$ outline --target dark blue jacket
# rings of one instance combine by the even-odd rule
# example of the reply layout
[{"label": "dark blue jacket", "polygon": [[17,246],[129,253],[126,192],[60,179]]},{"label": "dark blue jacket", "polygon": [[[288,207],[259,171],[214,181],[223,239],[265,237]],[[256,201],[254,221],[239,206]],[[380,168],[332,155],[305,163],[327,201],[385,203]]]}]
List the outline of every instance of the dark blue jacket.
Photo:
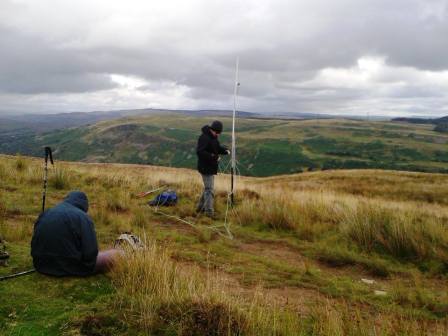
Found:
[{"label": "dark blue jacket", "polygon": [[94,225],[91,219],[87,214],[88,208],[88,198],[83,192],[73,191],[65,198],[63,202],[41,214],[35,223],[31,246],[31,254],[33,258],[33,264],[37,271],[48,275],[61,276],[73,275],[78,276],[86,276],[92,274],[94,270],[98,253],[98,247]]},{"label": "dark blue jacket", "polygon": [[199,172],[204,175],[216,175],[218,170],[218,159],[220,154],[224,155],[227,154],[227,147],[221,146],[217,138],[210,131],[210,126],[205,126],[201,129],[202,133],[198,139],[197,148],[198,163],[197,167]]}]

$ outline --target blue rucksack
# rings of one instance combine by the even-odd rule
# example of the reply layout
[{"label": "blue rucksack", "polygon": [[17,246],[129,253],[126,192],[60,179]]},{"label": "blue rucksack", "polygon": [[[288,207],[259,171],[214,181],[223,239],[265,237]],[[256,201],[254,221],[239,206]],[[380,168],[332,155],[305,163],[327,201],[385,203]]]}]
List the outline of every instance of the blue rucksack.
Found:
[{"label": "blue rucksack", "polygon": [[153,200],[149,202],[149,205],[154,206],[173,206],[177,204],[178,198],[176,192],[172,190],[169,190],[157,195]]}]

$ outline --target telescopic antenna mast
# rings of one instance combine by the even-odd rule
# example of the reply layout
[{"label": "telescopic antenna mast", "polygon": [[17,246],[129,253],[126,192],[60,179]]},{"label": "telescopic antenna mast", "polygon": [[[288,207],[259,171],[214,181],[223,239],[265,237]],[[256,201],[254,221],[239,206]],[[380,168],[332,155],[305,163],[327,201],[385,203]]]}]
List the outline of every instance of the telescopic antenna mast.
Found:
[{"label": "telescopic antenna mast", "polygon": [[235,129],[235,124],[237,101],[238,89],[240,84],[238,80],[239,64],[239,57],[237,57],[236,62],[235,82],[234,89],[233,109],[232,128],[232,132],[231,155],[231,189],[230,193],[231,199],[231,205],[234,206],[234,194],[235,184],[234,177],[236,170],[236,152]]}]

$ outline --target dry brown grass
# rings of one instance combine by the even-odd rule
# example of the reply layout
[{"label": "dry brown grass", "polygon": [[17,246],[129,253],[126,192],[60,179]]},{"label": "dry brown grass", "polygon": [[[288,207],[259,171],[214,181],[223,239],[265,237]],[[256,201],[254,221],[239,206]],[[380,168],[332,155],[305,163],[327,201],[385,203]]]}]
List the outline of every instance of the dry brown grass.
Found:
[{"label": "dry brown grass", "polygon": [[446,246],[448,246],[448,231],[444,222],[436,218],[428,217],[417,210],[408,210],[391,209],[387,207],[383,207],[379,204],[362,202],[355,209],[345,212],[344,217],[341,223],[341,230],[361,248],[370,251],[385,252],[395,257],[406,259],[421,259],[440,258],[442,262],[448,262],[445,258]]},{"label": "dry brown grass", "polygon": [[320,306],[315,306],[311,314],[312,318],[314,322],[309,333],[310,335],[331,336],[369,336],[373,335],[390,336],[402,335],[411,336],[424,336],[428,335],[437,336],[442,336],[446,334],[447,326],[445,322],[437,323],[429,323],[426,321],[416,319],[412,320],[405,318],[393,313],[389,314],[367,314],[358,307],[353,306],[346,302],[335,303],[328,301]]},{"label": "dry brown grass", "polygon": [[119,261],[117,266],[112,273],[112,277],[119,290],[119,299],[116,304],[119,311],[126,310],[130,312],[126,316],[132,316],[131,324],[137,323],[140,328],[148,332],[182,335],[298,335],[303,330],[299,319],[295,317],[293,312],[285,312],[264,302],[258,294],[251,301],[229,294],[217,275],[208,271],[204,274],[197,267],[181,268],[172,261],[167,251],[153,242],[146,242],[146,249],[130,253]]},{"label": "dry brown grass", "polygon": [[298,236],[305,240],[312,240],[323,231],[339,222],[342,215],[343,206],[335,200],[329,201],[319,195],[306,195],[306,197],[295,197],[291,199],[288,195],[277,193],[268,194],[263,191],[261,199],[248,200],[239,205],[234,220],[237,221],[242,225],[264,225],[269,228],[279,230],[291,230],[297,232]]},{"label": "dry brown grass", "polygon": [[364,197],[373,199],[411,202],[409,201],[432,204],[448,205],[448,179],[446,175],[442,174],[434,174],[406,172],[375,170],[336,170],[332,171],[311,172],[295,175],[289,175],[259,179],[256,183],[263,185],[271,189],[282,188],[299,191],[322,191],[327,192],[331,191],[342,194],[346,194]]}]

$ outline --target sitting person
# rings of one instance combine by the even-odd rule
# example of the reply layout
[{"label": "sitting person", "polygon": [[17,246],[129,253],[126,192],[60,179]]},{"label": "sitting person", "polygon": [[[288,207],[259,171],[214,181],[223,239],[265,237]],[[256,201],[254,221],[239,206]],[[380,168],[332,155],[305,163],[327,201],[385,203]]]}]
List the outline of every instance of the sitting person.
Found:
[{"label": "sitting person", "polygon": [[116,257],[124,252],[120,249],[114,249],[98,252],[98,245],[93,221],[87,213],[88,209],[88,200],[85,193],[78,191],[73,191],[66,196],[63,202],[41,214],[35,223],[31,246],[31,253],[35,269],[41,273],[56,276],[86,276],[107,271],[111,268]]}]

